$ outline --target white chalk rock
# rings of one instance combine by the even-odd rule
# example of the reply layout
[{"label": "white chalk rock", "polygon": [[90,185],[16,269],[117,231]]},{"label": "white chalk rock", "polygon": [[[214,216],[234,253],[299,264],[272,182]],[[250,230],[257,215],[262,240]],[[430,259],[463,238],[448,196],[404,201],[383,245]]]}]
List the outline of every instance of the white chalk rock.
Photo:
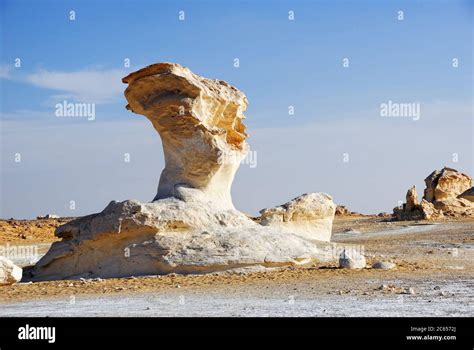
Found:
[{"label": "white chalk rock", "polygon": [[22,268],[16,266],[13,262],[6,258],[0,255],[0,285],[10,285],[20,281],[23,273]]},{"label": "white chalk rock", "polygon": [[339,258],[339,267],[343,268],[354,269],[361,269],[366,267],[366,261],[365,257],[354,249],[344,249]]},{"label": "white chalk rock", "polygon": [[248,150],[246,139],[245,127],[242,122],[245,117],[242,113],[246,110],[248,103],[246,96],[239,90],[222,80],[212,80],[194,74],[187,68],[175,63],[161,63],[148,66],[123,78],[123,82],[128,84],[125,95],[129,103],[127,108],[136,113],[146,116],[161,136],[165,158],[165,167],[161,174],[156,200],[176,195],[175,191],[177,184],[201,190],[206,197],[224,209],[234,209],[230,192],[235,173]]},{"label": "white chalk rock", "polygon": [[329,242],[332,234],[332,225],[336,208],[331,196],[324,193],[311,193],[304,194],[282,205],[276,207],[264,209],[260,211],[260,223],[265,226],[274,227],[281,231],[293,233],[303,238]]},{"label": "white chalk rock", "polygon": [[254,266],[272,267],[334,261],[338,257],[335,253],[338,248],[336,244],[305,239],[299,235],[258,224],[244,214],[234,210],[222,210],[211,202],[203,202],[193,199],[186,201],[176,198],[168,198],[149,203],[141,203],[137,201],[112,202],[100,213],[87,216],[70,222],[58,228],[55,234],[64,240],[54,243],[49,251],[34,267],[31,277],[36,280],[88,277],[117,277],[173,273],[206,273]]},{"label": "white chalk rock", "polygon": [[235,173],[248,149],[243,121],[247,100],[244,94],[224,81],[207,79],[192,73],[189,69],[173,63],[158,63],[135,72],[122,79],[128,85],[125,95],[129,103],[127,108],[148,118],[161,137],[165,159],[165,167],[161,175],[157,193],[152,203],[141,203],[137,201],[112,202],[101,212],[72,221],[58,228],[55,234],[63,240],[53,244],[48,252],[31,271],[31,278],[37,280],[88,277],[117,277],[173,273],[203,273],[254,267],[274,267],[306,264],[315,261],[328,261],[337,259],[338,255],[334,253],[336,245],[329,242],[335,206],[328,195],[315,193],[302,196],[278,208],[262,211],[263,226],[233,208],[230,189]]}]

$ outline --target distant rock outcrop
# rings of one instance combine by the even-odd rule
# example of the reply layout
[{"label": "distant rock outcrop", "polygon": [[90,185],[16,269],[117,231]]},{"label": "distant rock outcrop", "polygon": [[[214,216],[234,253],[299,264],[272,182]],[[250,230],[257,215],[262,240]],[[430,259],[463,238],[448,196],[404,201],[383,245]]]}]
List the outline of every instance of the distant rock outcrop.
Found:
[{"label": "distant rock outcrop", "polygon": [[429,202],[446,201],[456,198],[472,187],[472,181],[471,177],[452,168],[444,167],[443,169],[434,171],[424,180],[426,185],[423,198]]},{"label": "distant rock outcrop", "polygon": [[408,213],[417,209],[419,205],[418,199],[418,195],[416,191],[416,187],[414,186],[408,190],[406,196],[406,200],[405,209]]},{"label": "distant rock outcrop", "polygon": [[473,197],[468,194],[472,192],[472,180],[468,175],[451,168],[445,167],[443,169],[433,171],[425,180],[426,187],[422,201],[418,204],[418,200],[415,186],[408,190],[406,197],[406,203],[401,207],[394,208],[394,216],[399,220],[418,220],[422,219],[431,220],[438,219],[447,216],[455,217],[462,216],[474,216],[474,202],[469,199]]},{"label": "distant rock outcrop", "polygon": [[338,216],[349,216],[351,213],[346,206],[342,205],[337,205],[335,211],[335,215]]},{"label": "distant rock outcrop", "polygon": [[474,216],[474,203],[467,199],[463,198],[464,193],[472,188],[472,178],[466,174],[460,172],[451,168],[445,167],[440,171],[433,171],[425,180],[426,187],[424,195],[424,199],[432,203],[437,210],[442,210],[445,215],[450,216]]},{"label": "distant rock outcrop", "polygon": [[230,190],[235,173],[248,149],[243,121],[247,100],[244,94],[224,81],[207,79],[194,74],[189,69],[173,63],[159,63],[140,70],[124,78],[123,82],[129,84],[124,94],[129,102],[127,108],[148,118],[161,136],[165,158],[165,168],[162,172],[156,196],[152,203],[141,203],[137,201],[111,202],[102,212],[77,219],[58,228],[55,234],[63,240],[53,243],[48,253],[32,269],[30,277],[35,280],[90,277],[118,277],[134,275],[177,273],[203,273],[252,267],[270,267],[308,263],[314,261],[337,261],[338,257],[334,252],[335,244],[329,243],[335,207],[330,196],[322,193],[312,193],[301,196],[279,207],[263,210],[259,223],[233,208]]},{"label": "distant rock outcrop", "polygon": [[362,216],[366,216],[365,215],[357,212],[350,211],[346,206],[342,205],[337,205],[336,208],[335,212],[335,216],[340,217]]},{"label": "distant rock outcrop", "polygon": [[434,208],[433,204],[423,199],[421,203],[418,202],[418,197],[415,185],[407,191],[406,198],[406,203],[402,204],[402,206],[394,208],[393,212],[397,220],[432,220],[439,219],[443,217],[443,213],[440,211]]}]

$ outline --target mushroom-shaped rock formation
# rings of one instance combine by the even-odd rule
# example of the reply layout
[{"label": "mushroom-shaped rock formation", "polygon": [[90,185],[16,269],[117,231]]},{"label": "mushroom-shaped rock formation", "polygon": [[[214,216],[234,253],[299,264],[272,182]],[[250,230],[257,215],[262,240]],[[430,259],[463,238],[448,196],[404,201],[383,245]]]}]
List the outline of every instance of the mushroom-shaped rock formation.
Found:
[{"label": "mushroom-shaped rock formation", "polygon": [[[117,277],[172,273],[202,273],[245,268],[263,268],[312,262],[337,260],[342,247],[329,243],[335,206],[330,196],[323,194],[308,194],[274,211],[265,211],[262,224],[234,209],[230,194],[231,185],[236,171],[248,148],[242,113],[248,104],[245,95],[225,82],[200,77],[178,64],[160,63],[142,69],[125,77],[123,81],[128,84],[125,95],[129,103],[127,108],[149,118],[162,139],[166,165],[161,175],[157,194],[153,202],[147,203],[131,200],[120,202],[113,201],[100,213],[89,215],[72,221],[58,228],[55,234],[63,240],[54,243],[46,255],[29,271],[26,279],[39,280],[88,277]],[[273,224],[282,211],[282,224]]]},{"label": "mushroom-shaped rock formation", "polygon": [[125,95],[129,103],[127,109],[147,117],[161,136],[165,158],[165,167],[162,172],[155,200],[173,196],[181,198],[180,187],[188,187],[201,190],[205,197],[225,209],[233,209],[230,192],[235,173],[248,150],[246,139],[245,127],[242,122],[248,102],[246,96],[236,88],[221,80],[212,80],[193,74],[189,69],[175,63],[160,63],[146,67],[123,78],[123,82],[128,84]]}]

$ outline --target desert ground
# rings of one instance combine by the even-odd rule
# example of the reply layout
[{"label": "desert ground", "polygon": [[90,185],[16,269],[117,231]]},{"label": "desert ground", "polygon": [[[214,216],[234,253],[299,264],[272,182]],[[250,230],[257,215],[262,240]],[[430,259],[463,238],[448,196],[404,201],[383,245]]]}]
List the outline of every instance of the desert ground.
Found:
[{"label": "desert ground", "polygon": [[[272,270],[245,272],[224,272],[205,275],[186,275],[140,276],[125,278],[51,281],[31,283],[26,281],[13,285],[0,287],[0,316],[470,316],[474,316],[474,219],[445,219],[437,222],[419,221],[391,222],[385,218],[374,216],[350,216],[335,219],[332,241],[362,245],[368,264],[366,269],[359,270],[341,269],[334,264],[318,264],[308,267],[289,267]],[[0,245],[26,245],[38,247],[39,258],[56,238],[53,230],[70,219],[63,218],[42,220],[0,220]],[[391,261],[397,264],[395,269],[385,270],[369,268],[374,261]],[[23,267],[35,262],[20,260],[13,261]]]}]

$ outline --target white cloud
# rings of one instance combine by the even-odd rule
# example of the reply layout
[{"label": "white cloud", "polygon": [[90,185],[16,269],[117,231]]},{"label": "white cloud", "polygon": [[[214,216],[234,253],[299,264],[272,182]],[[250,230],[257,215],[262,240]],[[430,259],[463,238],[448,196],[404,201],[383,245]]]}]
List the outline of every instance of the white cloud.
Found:
[{"label": "white cloud", "polygon": [[44,70],[31,74],[26,77],[27,82],[41,88],[45,88],[58,91],[60,93],[51,96],[53,100],[62,99],[71,99],[79,102],[98,103],[107,103],[116,101],[123,93],[125,85],[120,80],[127,74],[122,70],[117,69],[113,70],[86,70],[69,72]]}]

